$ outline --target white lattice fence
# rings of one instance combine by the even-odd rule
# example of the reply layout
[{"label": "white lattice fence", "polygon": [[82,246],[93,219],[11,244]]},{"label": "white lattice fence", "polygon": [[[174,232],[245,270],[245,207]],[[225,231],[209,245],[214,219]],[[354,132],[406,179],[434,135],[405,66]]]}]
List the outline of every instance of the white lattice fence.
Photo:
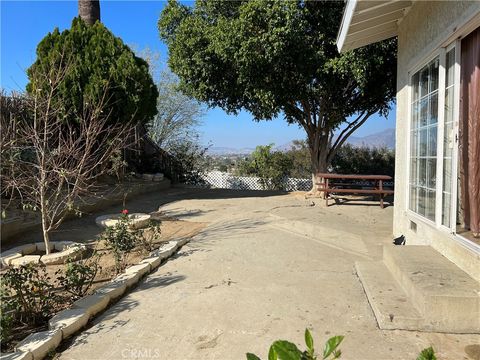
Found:
[{"label": "white lattice fence", "polygon": [[[266,190],[258,177],[237,176],[229,173],[217,171],[212,171],[200,176],[205,183],[205,186],[216,188],[240,190]],[[312,187],[312,179],[307,179],[285,178],[283,185],[283,190],[290,191],[309,191]]]}]

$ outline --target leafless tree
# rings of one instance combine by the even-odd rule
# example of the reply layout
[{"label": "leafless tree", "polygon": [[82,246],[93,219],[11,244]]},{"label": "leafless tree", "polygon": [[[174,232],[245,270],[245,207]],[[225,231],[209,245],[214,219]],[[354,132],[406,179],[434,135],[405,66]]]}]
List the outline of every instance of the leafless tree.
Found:
[{"label": "leafless tree", "polygon": [[198,132],[198,128],[202,123],[201,119],[205,112],[204,106],[194,99],[182,93],[178,88],[178,82],[174,74],[168,71],[163,71],[160,76],[157,86],[159,90],[159,96],[157,102],[157,107],[158,113],[149,124],[149,135],[154,142],[160,147],[168,151],[172,150],[180,144],[189,142],[196,143]]},{"label": "leafless tree", "polygon": [[[105,95],[96,102],[85,100],[82,111],[75,122],[65,120],[68,109],[64,109],[57,95],[57,90],[66,74],[70,69],[66,61],[62,64],[54,64],[41,70],[36,76],[46,77],[45,88],[37,89],[35,93],[22,97],[21,101],[28,111],[24,112],[16,112],[11,116],[4,116],[3,111],[1,120],[2,130],[1,138],[2,170],[1,178],[2,194],[14,194],[18,196],[22,205],[40,211],[44,242],[49,253],[50,232],[58,227],[69,213],[78,211],[79,202],[95,192],[97,178],[108,170],[108,161],[116,151],[125,147],[134,127],[132,123],[112,124],[106,105],[109,99]],[[107,84],[102,94],[107,94]]]}]

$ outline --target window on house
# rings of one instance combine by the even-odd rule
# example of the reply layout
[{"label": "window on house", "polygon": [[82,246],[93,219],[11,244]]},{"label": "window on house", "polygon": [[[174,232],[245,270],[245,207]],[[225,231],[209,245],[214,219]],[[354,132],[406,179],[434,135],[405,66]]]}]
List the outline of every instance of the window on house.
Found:
[{"label": "window on house", "polygon": [[412,76],[412,99],[411,110],[412,108],[410,142],[411,146],[410,153],[410,177],[409,182],[410,200],[409,209],[435,222],[436,194],[437,164],[437,143],[438,113],[439,59],[437,57]]}]

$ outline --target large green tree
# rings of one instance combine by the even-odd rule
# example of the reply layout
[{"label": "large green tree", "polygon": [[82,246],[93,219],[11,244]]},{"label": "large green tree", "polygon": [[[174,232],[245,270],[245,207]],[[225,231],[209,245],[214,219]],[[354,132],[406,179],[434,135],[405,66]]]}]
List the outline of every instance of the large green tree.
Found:
[{"label": "large green tree", "polygon": [[230,113],[235,113],[242,109],[249,111],[256,120],[270,120],[282,115],[289,124],[297,124],[305,129],[311,158],[313,173],[325,172],[336,151],[354,131],[375,113],[387,114],[395,93],[396,41],[392,40],[372,45],[350,52],[339,54],[335,42],[343,10],[343,1],[266,1],[262,0],[238,1],[197,0],[194,7],[187,7],[174,0],[169,0],[160,17],[158,24],[161,38],[167,43],[169,50],[169,66],[179,77],[183,91],[212,106],[218,106]]},{"label": "large green tree", "polygon": [[158,91],[149,72],[148,63],[136,55],[120,38],[113,35],[99,20],[92,25],[87,25],[81,18],[75,18],[70,29],[60,32],[58,28],[45,36],[37,46],[37,59],[27,71],[29,79],[27,90],[31,95],[48,88],[49,78],[44,75],[52,71],[52,64],[56,64],[55,70],[64,71],[62,79],[55,91],[55,108],[61,108],[67,121],[78,121],[84,116],[85,104],[100,103],[105,104],[104,110],[111,121],[124,123],[131,122],[147,122],[157,113],[156,102],[158,95]]}]

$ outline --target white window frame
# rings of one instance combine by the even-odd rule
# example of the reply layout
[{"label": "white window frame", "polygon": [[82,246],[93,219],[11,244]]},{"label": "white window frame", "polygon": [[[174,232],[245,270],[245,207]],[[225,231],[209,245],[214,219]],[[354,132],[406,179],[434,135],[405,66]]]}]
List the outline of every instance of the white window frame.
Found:
[{"label": "white window frame", "polygon": [[[445,232],[452,234],[456,234],[456,216],[457,194],[458,151],[459,97],[460,99],[460,40],[456,40],[443,47],[437,49],[424,58],[408,71],[408,118],[407,135],[407,172],[406,210],[407,214],[410,218],[420,221]],[[435,217],[434,221],[410,209],[410,178],[412,115],[413,91],[413,76],[430,62],[438,56],[439,62],[437,128],[437,147],[436,170],[436,178]],[[444,155],[443,151],[445,114],[446,54],[455,47],[454,102],[453,116],[454,118],[454,133],[455,143],[452,154],[451,203],[451,216],[450,227],[442,226],[443,179],[443,161]]]}]

